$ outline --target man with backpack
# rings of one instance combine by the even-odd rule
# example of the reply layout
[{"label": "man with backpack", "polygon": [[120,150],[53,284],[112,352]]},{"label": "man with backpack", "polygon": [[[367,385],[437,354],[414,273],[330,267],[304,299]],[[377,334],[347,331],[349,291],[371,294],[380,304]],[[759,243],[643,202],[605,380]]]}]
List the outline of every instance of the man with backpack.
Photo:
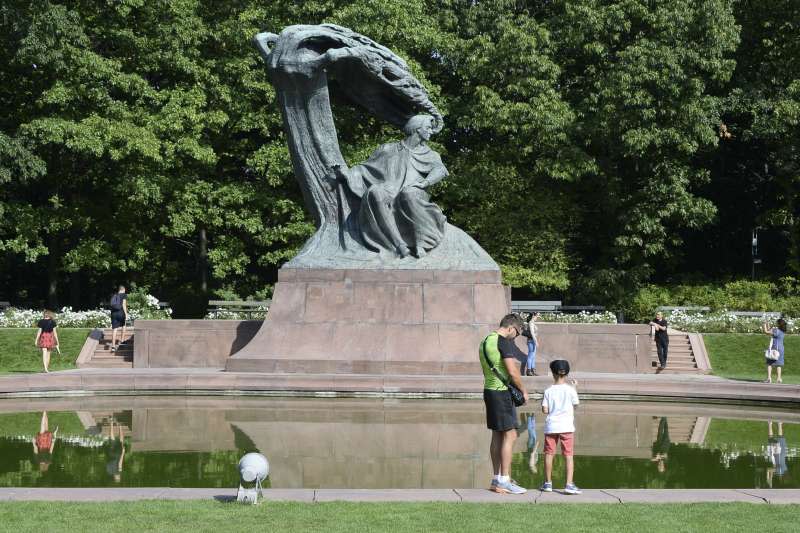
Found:
[{"label": "man with backpack", "polygon": [[[124,341],[126,332],[126,325],[128,313],[126,288],[120,284],[117,292],[113,295],[110,301],[112,331],[111,350],[116,351],[119,345]],[[122,328],[122,334],[119,343],[117,343],[117,333],[120,327]]]}]

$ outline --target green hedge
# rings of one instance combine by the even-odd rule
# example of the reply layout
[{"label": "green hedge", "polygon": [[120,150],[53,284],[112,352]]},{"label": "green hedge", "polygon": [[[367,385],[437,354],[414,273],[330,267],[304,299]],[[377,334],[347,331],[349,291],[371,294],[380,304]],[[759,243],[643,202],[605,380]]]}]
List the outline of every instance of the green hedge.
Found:
[{"label": "green hedge", "polygon": [[725,310],[748,311],[777,311],[791,317],[800,317],[800,280],[787,277],[776,282],[740,280],[721,284],[683,284],[670,286],[648,285],[638,290],[624,310],[629,320],[640,322],[650,319],[658,306],[708,306],[714,311]]}]

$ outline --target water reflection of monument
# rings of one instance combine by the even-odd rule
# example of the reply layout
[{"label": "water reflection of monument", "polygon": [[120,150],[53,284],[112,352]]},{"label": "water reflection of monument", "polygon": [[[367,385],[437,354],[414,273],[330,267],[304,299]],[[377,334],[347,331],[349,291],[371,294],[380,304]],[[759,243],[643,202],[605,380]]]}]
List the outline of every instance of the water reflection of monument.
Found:
[{"label": "water reflection of monument", "polygon": [[[146,408],[133,410],[130,452],[175,451],[258,450],[270,458],[272,486],[284,488],[316,487],[363,488],[419,488],[482,487],[491,466],[485,454],[485,421],[478,402],[342,400],[337,400],[333,409],[329,400],[292,400],[270,400],[268,408],[242,405],[237,409],[202,408],[184,409]],[[657,441],[659,422],[646,405],[640,412],[632,412],[629,405],[611,402],[586,403],[577,419],[581,432],[576,444],[577,456],[650,458],[652,443]],[[709,418],[686,415],[669,416],[671,441],[675,443],[703,442]],[[518,439],[514,453],[529,453],[527,439]],[[537,431],[541,434],[543,419],[539,416]],[[253,448],[243,448],[243,441]]]}]

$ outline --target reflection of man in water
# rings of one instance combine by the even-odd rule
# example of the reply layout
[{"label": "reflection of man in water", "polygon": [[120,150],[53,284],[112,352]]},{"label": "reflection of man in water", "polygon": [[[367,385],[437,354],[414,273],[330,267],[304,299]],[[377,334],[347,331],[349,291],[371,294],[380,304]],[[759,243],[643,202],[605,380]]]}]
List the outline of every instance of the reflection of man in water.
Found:
[{"label": "reflection of man in water", "polygon": [[49,431],[49,423],[47,411],[43,411],[40,424],[40,431],[33,440],[33,450],[36,458],[39,464],[40,471],[44,472],[48,470],[52,460],[52,455],[55,443],[55,438],[59,429],[58,425],[54,431]]},{"label": "reflection of man in water", "polygon": [[780,477],[787,473],[788,467],[786,463],[787,457],[787,451],[785,438],[783,435],[783,426],[781,421],[777,422],[778,430],[778,436],[773,435],[773,421],[769,419],[768,426],[768,444],[767,449],[772,466],[767,469],[767,485],[771,488],[774,475]]},{"label": "reflection of man in water", "polygon": [[658,471],[661,473],[665,472],[666,468],[666,461],[668,458],[668,454],[671,443],[669,435],[668,422],[666,417],[661,417],[660,420],[656,439],[652,447],[652,456],[651,461],[656,462]]},{"label": "reflection of man in water", "polygon": [[110,434],[111,440],[109,448],[111,459],[106,465],[106,471],[113,479],[118,484],[121,480],[121,474],[125,455],[124,436],[121,424],[117,423],[118,439],[115,439],[114,425],[114,418],[111,419]]}]

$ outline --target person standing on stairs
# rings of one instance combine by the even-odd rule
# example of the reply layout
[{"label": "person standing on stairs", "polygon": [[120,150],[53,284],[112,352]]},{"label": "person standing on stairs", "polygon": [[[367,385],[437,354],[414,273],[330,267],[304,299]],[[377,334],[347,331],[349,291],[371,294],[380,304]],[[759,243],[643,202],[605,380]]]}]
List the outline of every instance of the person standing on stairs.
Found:
[{"label": "person standing on stairs", "polygon": [[[120,285],[117,291],[112,297],[110,303],[112,328],[111,351],[116,351],[120,343],[124,342],[126,333],[126,325],[128,313],[126,288]],[[117,344],[117,335],[119,328],[122,328],[121,338]]]},{"label": "person standing on stairs", "polygon": [[654,338],[657,350],[659,362],[659,366],[656,371],[656,373],[660,373],[666,368],[669,342],[668,330],[668,324],[661,312],[657,312],[654,319],[649,324],[654,331]]}]

